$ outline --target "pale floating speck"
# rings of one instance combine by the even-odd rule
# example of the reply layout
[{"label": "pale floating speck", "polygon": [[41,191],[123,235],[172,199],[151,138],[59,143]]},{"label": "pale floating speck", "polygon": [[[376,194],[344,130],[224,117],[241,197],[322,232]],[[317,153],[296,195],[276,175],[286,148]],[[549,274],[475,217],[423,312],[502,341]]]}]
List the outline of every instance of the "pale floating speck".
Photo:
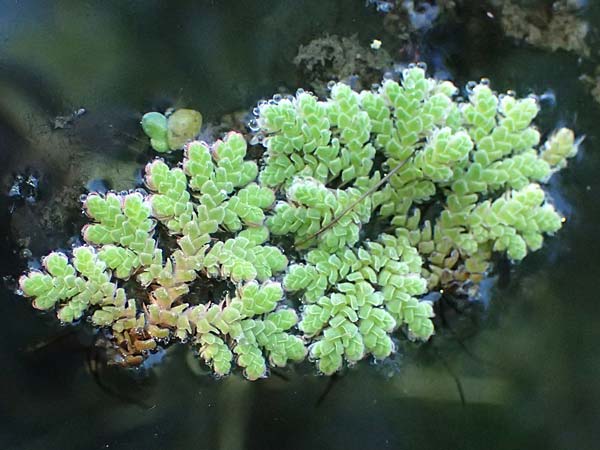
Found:
[{"label": "pale floating speck", "polygon": [[370,45],[371,49],[375,50],[379,50],[381,47],[382,43],[380,40],[374,39],[371,43]]}]

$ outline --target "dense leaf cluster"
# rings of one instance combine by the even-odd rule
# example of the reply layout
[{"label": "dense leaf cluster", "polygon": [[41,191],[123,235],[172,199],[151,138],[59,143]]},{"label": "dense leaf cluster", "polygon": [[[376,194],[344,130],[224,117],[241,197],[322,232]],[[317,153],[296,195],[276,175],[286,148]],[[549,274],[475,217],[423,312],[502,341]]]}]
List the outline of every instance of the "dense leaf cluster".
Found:
[{"label": "dense leaf cluster", "polygon": [[[182,165],[172,168],[159,158],[146,165],[145,180],[149,192],[90,194],[83,203],[91,222],[82,230],[86,245],[75,249],[71,258],[55,252],[43,259],[43,271],[32,271],[21,278],[21,289],[39,309],[57,308],[59,318],[68,323],[88,314],[95,325],[110,328],[125,355],[138,354],[175,340],[193,343],[202,359],[220,376],[229,373],[234,361],[250,380],[264,377],[269,366],[281,366],[309,355],[322,373],[330,374],[369,355],[381,360],[394,352],[393,333],[401,327],[411,339],[427,340],[434,332],[432,303],[421,299],[428,291],[477,279],[488,269],[492,252],[505,252],[510,259],[519,260],[542,246],[543,236],[558,231],[562,220],[540,187],[578,151],[571,130],[561,129],[540,145],[540,133],[531,124],[539,109],[535,99],[496,95],[485,81],[470,87],[468,101],[456,101],[457,90],[452,83],[427,78],[422,68],[412,67],[405,71],[400,82],[386,79],[377,91],[355,92],[341,82],[333,85],[329,99],[320,100],[308,92],[260,103],[256,111],[257,128],[264,150],[260,161],[247,160],[247,142],[241,134],[233,132],[211,145],[196,140],[185,144]],[[169,118],[153,112],[146,115],[142,124],[156,150],[165,151],[182,145],[181,141],[200,119],[190,111]],[[190,290],[193,283],[205,283],[211,279],[232,283],[233,289],[217,302],[201,302]],[[134,278],[145,291],[128,299],[122,282]],[[175,248],[163,248],[158,228],[174,237]],[[177,133],[178,121],[186,122],[185,132]]]}]

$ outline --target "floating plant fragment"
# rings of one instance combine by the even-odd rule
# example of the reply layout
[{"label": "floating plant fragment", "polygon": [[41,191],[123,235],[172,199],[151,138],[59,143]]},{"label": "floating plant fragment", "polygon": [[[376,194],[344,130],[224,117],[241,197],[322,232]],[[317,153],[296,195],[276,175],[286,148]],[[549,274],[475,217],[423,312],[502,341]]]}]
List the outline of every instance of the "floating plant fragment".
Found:
[{"label": "floating plant fragment", "polygon": [[188,142],[192,140],[199,134],[202,124],[202,115],[197,111],[189,109],[178,109],[167,117],[161,113],[155,112],[146,113],[142,118],[141,124],[144,131],[151,140],[151,146],[156,152],[164,153],[180,149]]},{"label": "floating plant fragment", "polygon": [[[499,251],[515,262],[541,247],[545,235],[556,233],[563,222],[542,187],[578,150],[572,130],[559,129],[541,144],[541,133],[531,124],[540,109],[536,99],[494,94],[487,80],[467,85],[467,99],[456,99],[458,89],[450,82],[427,78],[423,67],[409,66],[399,82],[387,78],[376,90],[356,92],[343,83],[333,83],[327,100],[299,90],[295,96],[277,97],[256,107],[256,132],[264,150],[258,162],[247,157],[248,143],[240,133],[231,132],[212,144],[193,140],[201,125],[201,116],[193,110],[179,110],[168,116],[148,112],[141,123],[155,150],[162,152],[184,147],[183,164],[173,167],[159,158],[147,164],[144,174],[148,192],[89,194],[82,205],[92,223],[82,229],[86,245],[74,249],[71,257],[55,251],[43,259],[43,271],[31,271],[21,278],[20,288],[38,309],[57,309],[60,321],[71,322],[89,314],[94,325],[109,328],[128,361],[139,362],[147,352],[176,341],[190,343],[216,375],[227,375],[237,365],[251,381],[266,376],[270,367],[281,367],[309,356],[322,374],[331,374],[370,355],[380,361],[396,351],[393,337],[400,329],[412,340],[428,340],[434,332],[433,307],[426,294],[443,288],[456,290],[480,280],[489,268],[492,254]],[[224,294],[211,292],[216,283]],[[140,286],[129,291],[133,280]],[[209,298],[200,300],[199,289]]]}]

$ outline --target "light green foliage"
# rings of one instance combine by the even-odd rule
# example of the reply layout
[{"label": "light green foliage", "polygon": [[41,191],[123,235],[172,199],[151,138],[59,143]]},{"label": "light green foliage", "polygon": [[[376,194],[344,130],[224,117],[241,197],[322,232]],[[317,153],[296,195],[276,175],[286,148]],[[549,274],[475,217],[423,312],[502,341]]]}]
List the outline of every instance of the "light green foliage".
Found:
[{"label": "light green foliage", "polygon": [[273,192],[270,188],[261,187],[254,183],[252,183],[242,189],[233,197],[227,202],[225,212],[224,224],[230,231],[239,231],[242,227],[242,223],[248,226],[258,226],[262,225],[265,219],[264,210],[269,208],[275,203],[275,197]]},{"label": "light green foliage", "polygon": [[[563,221],[540,187],[578,151],[572,130],[560,129],[541,145],[541,135],[532,124],[539,108],[536,99],[494,94],[487,81],[467,85],[467,100],[456,100],[458,89],[450,82],[427,78],[422,68],[410,66],[398,82],[387,78],[379,88],[358,93],[340,82],[332,85],[330,99],[320,99],[300,89],[295,96],[277,97],[257,105],[255,140],[265,149],[261,161],[248,160],[246,138],[233,132],[212,144],[190,140],[197,134],[202,118],[182,109],[167,117],[157,113],[146,113],[141,124],[159,153],[185,146],[182,166],[171,167],[159,158],[146,165],[145,183],[151,193],[89,195],[83,205],[92,222],[82,230],[88,246],[74,249],[72,258],[54,252],[44,259],[44,271],[32,271],[21,278],[21,289],[40,310],[57,307],[60,320],[72,321],[90,313],[95,326],[111,327],[119,348],[129,356],[176,340],[190,342],[216,375],[227,375],[237,364],[251,380],[266,376],[269,366],[280,367],[309,355],[321,373],[331,374],[368,356],[382,360],[395,351],[393,336],[406,335],[409,339],[428,340],[434,332],[432,305],[421,296],[434,289],[458,289],[479,281],[489,269],[493,252],[502,252],[516,262],[542,246],[544,235],[558,231]],[[210,303],[197,300],[202,283],[222,282],[230,292]],[[148,293],[128,300],[118,279],[134,278]]]},{"label": "light green foliage", "polygon": [[123,289],[110,281],[110,275],[105,264],[91,247],[83,246],[74,249],[72,265],[64,254],[54,252],[45,257],[43,261],[44,272],[34,271],[20,278],[20,288],[26,296],[36,297],[33,304],[36,308],[44,310],[58,307],[58,316],[61,321],[70,322],[80,319],[87,309],[93,306],[98,306],[92,318],[94,323],[105,326],[112,325],[117,328],[122,329],[137,326],[135,303],[127,300]]},{"label": "light green foliage", "polygon": [[[239,286],[236,296],[226,301],[224,306],[213,305],[209,307],[201,305],[190,308],[181,315],[177,326],[179,335],[190,335],[200,346],[200,356],[209,364],[218,375],[225,375],[229,373],[233,356],[235,353],[237,365],[243,368],[247,379],[254,380],[263,377],[267,374],[267,361],[273,366],[284,367],[288,361],[299,361],[305,358],[306,349],[302,339],[287,332],[297,323],[297,315],[293,309],[276,309],[283,295],[283,291],[279,283],[267,282],[260,285],[256,281]],[[225,342],[231,342],[231,349]]]},{"label": "light green foliage", "polygon": [[370,123],[367,114],[360,110],[359,102],[356,94],[347,86],[339,83],[332,91],[332,99],[327,102],[318,101],[312,94],[301,92],[293,99],[284,99],[278,102],[269,102],[259,106],[258,124],[268,136],[263,142],[267,150],[265,167],[260,173],[260,181],[267,186],[277,186],[283,183],[289,184],[294,176],[301,175],[309,176],[323,183],[339,177],[342,182],[349,182],[357,178],[367,176],[372,167],[375,150],[369,142]]},{"label": "light green foliage", "polygon": [[[331,190],[321,183],[311,178],[295,178],[287,191],[287,202],[279,202],[274,210],[274,214],[266,223],[274,235],[287,235],[291,233],[295,236],[296,244],[305,243],[323,227],[331,224],[334,218],[341,217],[343,212],[360,198],[362,192],[355,188]],[[353,245],[358,242],[360,225],[369,221],[371,214],[369,200],[360,203],[324,232],[318,236],[319,243],[334,252],[347,245]]]},{"label": "light green foliage", "polygon": [[141,124],[144,131],[149,138],[152,147],[156,152],[164,153],[180,149],[188,142],[192,140],[199,134],[202,124],[202,115],[197,111],[189,109],[179,109],[166,116],[157,112],[150,112],[145,114],[142,119]]},{"label": "light green foliage", "polygon": [[144,115],[141,122],[142,127],[145,133],[150,139],[151,146],[156,151],[162,153],[168,152],[171,150],[168,143],[168,120],[163,114],[156,112],[149,112]]},{"label": "light green foliage", "polygon": [[152,236],[155,225],[155,221],[150,218],[151,209],[142,194],[133,192],[125,195],[118,195],[114,193],[109,193],[104,197],[97,194],[91,194],[83,201],[83,206],[89,218],[97,222],[85,226],[82,231],[83,238],[88,244],[102,246],[98,257],[106,263],[109,268],[113,270],[116,277],[125,279],[141,266],[150,264],[156,244]]},{"label": "light green foliage", "polygon": [[542,247],[543,234],[556,232],[561,226],[561,219],[552,206],[544,203],[544,193],[538,184],[531,184],[518,191],[513,191],[504,197],[500,197],[492,202],[488,200],[477,205],[469,216],[467,222],[472,235],[480,242],[494,241],[493,250],[500,251],[506,250],[509,257],[514,260],[521,260],[526,256],[528,248],[535,251]]},{"label": "light green foliage", "polygon": [[[267,244],[270,234],[264,224],[266,212],[275,202],[274,190],[254,183],[258,170],[255,162],[245,161],[247,143],[241,135],[232,133],[211,147],[195,141],[186,146],[184,168],[171,168],[159,158],[147,164],[145,182],[151,194],[145,196],[138,192],[126,194],[89,195],[84,202],[85,212],[95,222],[84,227],[83,236],[87,243],[96,247],[81,247],[74,250],[72,265],[64,254],[51,254],[45,260],[45,272],[33,272],[22,278],[23,294],[34,298],[34,305],[42,310],[59,306],[58,315],[63,322],[78,319],[89,309],[96,326],[112,326],[114,333],[131,342],[132,333],[141,333],[149,341],[192,340],[199,348],[199,354],[220,376],[229,373],[234,359],[250,380],[265,376],[269,365],[284,366],[289,360],[296,361],[303,359],[306,353],[304,341],[288,332],[298,320],[294,310],[276,310],[283,293],[279,284],[267,281],[287,268],[288,260],[278,248]],[[237,287],[238,295],[220,304],[193,304],[189,286],[200,276],[233,281]],[[115,278],[129,278],[133,273],[141,285],[149,289],[148,298],[138,303],[125,298],[125,291],[112,282],[110,268]],[[155,225],[158,220],[176,240],[178,248],[169,255],[156,247]],[[212,234],[229,231],[231,237],[224,240],[213,239]],[[144,341],[139,349],[154,348]],[[255,280],[265,281],[260,287]]]},{"label": "light green foliage", "polygon": [[[251,226],[259,226],[263,224],[265,218],[263,210],[269,208],[274,202],[274,194],[272,190],[252,183],[256,178],[258,170],[255,162],[244,160],[247,148],[247,143],[241,135],[234,133],[229,133],[223,141],[217,141],[211,148],[203,142],[192,142],[186,147],[183,166],[186,173],[190,178],[190,187],[194,192],[202,207],[205,207],[218,223],[231,231],[240,231],[244,225]],[[242,188],[235,195],[231,195],[237,188]]]},{"label": "light green foliage", "polygon": [[152,212],[155,217],[165,224],[171,233],[176,233],[181,232],[182,228],[191,220],[193,212],[193,205],[190,201],[190,194],[187,190],[187,179],[185,173],[179,168],[170,169],[162,160],[157,159],[146,166],[146,174],[145,181],[149,189],[156,193],[150,197],[150,201],[152,208]]},{"label": "light green foliage", "polygon": [[204,257],[202,263],[209,275],[215,277],[220,276],[230,278],[235,282],[252,280],[257,279],[262,281],[272,277],[274,273],[281,272],[287,265],[287,259],[277,248],[269,246],[263,246],[261,242],[257,244],[243,236],[239,236],[235,238],[217,242]]},{"label": "light green foliage", "polygon": [[211,150],[212,155],[215,162],[214,175],[214,182],[218,188],[230,193],[236,188],[244,186],[256,178],[258,171],[256,163],[252,161],[244,161],[247,149],[247,143],[241,134],[232,132],[227,135],[223,141],[217,141],[213,146]]},{"label": "light green foliage", "polygon": [[[264,280],[285,269],[288,262],[279,249],[265,244],[269,237],[268,229],[262,227],[265,218],[264,211],[275,202],[273,190],[253,183],[257,175],[256,163],[245,160],[247,145],[245,139],[240,134],[230,133],[221,141],[217,141],[212,147],[200,142],[193,142],[186,146],[183,169],[170,169],[159,159],[147,166],[146,182],[149,188],[159,192],[151,196],[154,214],[165,223],[172,233],[180,236],[178,243],[185,256],[194,260],[193,265],[211,277],[230,278],[234,281]],[[219,227],[239,233],[236,237],[210,244],[210,234],[217,232]],[[193,202],[187,188],[188,174],[189,184],[197,203]]]},{"label": "light green foliage", "polygon": [[210,147],[204,142],[192,142],[185,148],[185,156],[183,165],[186,172],[190,177],[190,187],[196,191],[203,191],[208,189],[204,183],[212,182],[218,190],[230,194],[236,188],[244,186],[256,178],[258,170],[256,162],[244,160],[247,149],[247,144],[243,136],[237,133],[229,133],[224,140],[219,140]]},{"label": "light green foliage", "polygon": [[292,266],[284,279],[284,286],[289,291],[305,291],[304,300],[307,304],[299,328],[316,342],[311,348],[311,356],[318,360],[319,369],[324,373],[331,374],[340,368],[344,358],[350,362],[355,362],[370,354],[379,359],[387,357],[394,350],[390,334],[398,326],[405,324],[410,334],[415,337],[426,340],[433,334],[433,325],[430,319],[434,314],[428,302],[420,302],[414,297],[426,292],[426,281],[420,276],[421,260],[417,252],[404,237],[398,238],[388,235],[381,235],[379,242],[370,242],[357,249],[346,248],[343,252],[332,254],[321,249],[310,250],[306,257],[306,264]]},{"label": "light green foliage", "polygon": [[[312,340],[311,355],[325,374],[338,370],[344,359],[352,363],[369,353],[378,358],[391,352],[389,333],[399,326],[405,326],[410,336],[427,340],[433,332],[431,303],[417,300],[425,291],[480,278],[488,268],[492,251],[505,252],[510,259],[519,260],[541,246],[544,234],[556,232],[561,220],[537,184],[543,182],[577,152],[571,130],[560,130],[540,149],[540,134],[531,124],[539,109],[535,98],[518,99],[493,93],[486,82],[470,85],[468,102],[455,102],[456,88],[450,83],[427,78],[423,69],[415,67],[405,70],[400,81],[385,80],[377,91],[353,92],[349,87],[339,83],[333,86],[330,99],[320,101],[304,91],[293,97],[259,104],[257,121],[266,151],[266,165],[258,177],[266,185],[280,186],[287,198],[279,202],[266,223],[274,235],[293,235],[296,249],[307,249],[306,264],[292,264],[283,282],[287,290],[301,292],[305,307],[299,328]],[[360,244],[362,225],[375,219],[383,227],[393,227],[395,238],[382,235],[377,243]],[[400,245],[399,254],[411,255],[411,270],[386,253]],[[422,212],[433,206],[442,212],[427,220],[421,220]],[[377,152],[384,161],[379,168],[374,166]],[[372,320],[366,310],[380,311]],[[373,190],[387,174],[388,182]],[[393,246],[388,239],[399,239]],[[377,254],[376,262],[367,262]],[[356,160],[342,155],[358,156]]]},{"label": "light green foliage", "polygon": [[574,156],[577,151],[577,147],[574,143],[574,135],[572,131],[566,128],[562,128],[552,135],[545,145],[541,153],[542,159],[548,163],[552,168],[559,169],[566,166],[566,160]]}]

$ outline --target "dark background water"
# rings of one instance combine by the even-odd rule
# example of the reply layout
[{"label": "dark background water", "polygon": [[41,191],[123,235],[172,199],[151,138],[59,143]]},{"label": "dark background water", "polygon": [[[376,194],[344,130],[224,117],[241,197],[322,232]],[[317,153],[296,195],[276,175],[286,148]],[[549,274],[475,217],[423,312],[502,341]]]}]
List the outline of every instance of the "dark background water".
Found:
[{"label": "dark background water", "polygon": [[[101,178],[115,190],[133,187],[143,163],[152,157],[137,125],[143,111],[171,105],[196,107],[210,123],[226,114],[251,108],[260,98],[304,86],[293,59],[300,45],[324,34],[357,35],[365,45],[379,37],[395,60],[401,57],[392,37],[382,31],[382,16],[359,0],[69,1],[0,1],[0,272],[3,278],[0,301],[0,449],[272,449],[422,449],[506,449],[529,448],[564,449],[599,448],[600,340],[598,288],[599,275],[600,109],[577,77],[591,65],[571,54],[533,49],[504,38],[497,22],[487,17],[479,2],[461,12],[462,20],[423,37],[419,53],[432,70],[445,70],[459,85],[486,75],[498,91],[514,89],[521,95],[553,91],[557,105],[546,102],[538,123],[546,131],[565,124],[586,137],[578,158],[552,180],[549,191],[568,221],[559,233],[517,267],[507,268],[487,284],[482,301],[460,306],[462,313],[445,307],[446,323],[429,344],[419,346],[399,341],[400,355],[385,364],[362,363],[332,380],[316,376],[310,366],[250,384],[236,375],[219,381],[198,372],[183,347],[168,352],[161,364],[141,374],[98,366],[91,333],[83,327],[62,329],[50,315],[33,310],[26,300],[13,294],[14,280],[26,267],[29,248],[33,261],[54,248],[67,248],[83,222],[76,201],[90,180]],[[40,181],[36,201],[31,204],[7,197],[15,174],[33,175]],[[54,118],[82,107],[88,111],[65,129],[53,129]],[[585,13],[593,27],[600,24],[599,4],[590,1]]]}]

